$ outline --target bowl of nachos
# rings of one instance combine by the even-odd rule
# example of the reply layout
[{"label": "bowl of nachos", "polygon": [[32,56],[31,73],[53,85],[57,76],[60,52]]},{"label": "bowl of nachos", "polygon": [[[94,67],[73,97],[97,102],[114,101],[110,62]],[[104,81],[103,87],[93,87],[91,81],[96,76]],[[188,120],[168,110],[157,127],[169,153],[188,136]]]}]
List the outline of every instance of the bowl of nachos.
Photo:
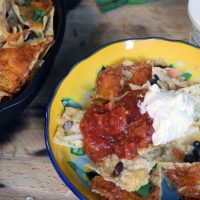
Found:
[{"label": "bowl of nachos", "polygon": [[0,120],[1,118],[0,128],[7,124],[27,106],[38,92],[46,78],[52,64],[60,47],[64,33],[65,27],[65,2],[61,0],[57,1],[49,0],[43,0],[39,1],[33,0],[23,0],[19,1],[11,0],[2,0],[0,3]]},{"label": "bowl of nachos", "polygon": [[200,114],[200,55],[200,49],[187,43],[159,38],[147,38],[145,39],[128,39],[107,44],[82,61],[76,64],[67,75],[63,78],[51,97],[47,110],[46,117],[45,139],[47,148],[51,161],[59,175],[65,183],[80,199],[133,200],[145,200],[190,199],[195,200],[200,198],[200,128],[199,124]]}]

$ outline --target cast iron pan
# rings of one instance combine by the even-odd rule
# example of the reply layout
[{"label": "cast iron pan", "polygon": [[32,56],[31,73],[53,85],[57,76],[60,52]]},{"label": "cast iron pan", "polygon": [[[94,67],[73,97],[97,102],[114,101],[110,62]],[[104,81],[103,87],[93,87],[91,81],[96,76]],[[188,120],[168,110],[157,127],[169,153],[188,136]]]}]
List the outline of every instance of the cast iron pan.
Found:
[{"label": "cast iron pan", "polygon": [[46,56],[45,57],[45,61],[41,67],[34,76],[32,80],[30,82],[17,96],[10,100],[2,103],[0,105],[0,129],[4,128],[5,127],[22,112],[30,103],[37,94],[41,88],[44,82],[47,77],[49,71],[52,66],[58,52],[60,48],[63,38],[65,30],[66,18],[66,14],[67,10],[66,8],[68,0],[54,0],[55,11],[54,22],[55,43],[54,44],[48,52]]}]

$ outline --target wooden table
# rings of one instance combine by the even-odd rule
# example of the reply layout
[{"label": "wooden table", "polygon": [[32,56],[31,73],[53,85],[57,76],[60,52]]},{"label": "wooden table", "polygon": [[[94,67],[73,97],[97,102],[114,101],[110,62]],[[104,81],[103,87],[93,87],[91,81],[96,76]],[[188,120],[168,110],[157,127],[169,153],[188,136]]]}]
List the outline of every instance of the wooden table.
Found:
[{"label": "wooden table", "polygon": [[130,37],[136,37],[157,36],[178,39],[189,40],[190,22],[187,13],[187,0],[154,0],[142,5],[132,6],[125,6],[102,15],[95,6],[94,0],[83,0],[77,8],[69,13],[67,23],[65,36],[62,47],[48,79],[39,94],[32,103],[7,130],[0,134],[0,200],[56,200],[72,200],[77,199],[59,178],[50,162],[46,151],[43,137],[45,108],[50,95],[55,85],[62,76],[66,69],[74,63],[82,58],[99,45],[113,40]]}]

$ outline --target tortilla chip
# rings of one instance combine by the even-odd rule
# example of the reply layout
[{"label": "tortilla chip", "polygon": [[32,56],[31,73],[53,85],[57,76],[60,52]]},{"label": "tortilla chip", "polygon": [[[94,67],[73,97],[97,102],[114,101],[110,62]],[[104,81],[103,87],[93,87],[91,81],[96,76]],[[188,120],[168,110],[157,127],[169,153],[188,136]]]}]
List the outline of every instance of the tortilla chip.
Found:
[{"label": "tortilla chip", "polygon": [[53,7],[49,15],[50,15],[47,22],[46,26],[44,30],[44,36],[47,37],[55,35],[54,34],[54,30],[53,26],[54,20],[54,13],[55,11],[54,7]]},{"label": "tortilla chip", "polygon": [[11,93],[12,94],[16,93],[29,78],[29,73],[34,67],[34,66],[42,52],[46,50],[47,49],[49,45],[49,41],[47,40],[44,42],[40,43],[36,45],[25,45],[20,47],[10,48],[4,48],[0,49],[0,89],[7,93]]},{"label": "tortilla chip", "polygon": [[161,157],[159,156],[162,156],[163,152],[163,146],[157,146],[149,145],[148,148],[140,149],[139,149],[138,153],[141,157],[150,161],[157,160]]},{"label": "tortilla chip", "polygon": [[99,174],[100,174],[100,172],[97,167],[97,165],[93,162],[91,161],[90,163],[86,164],[87,167],[93,171],[94,171]]},{"label": "tortilla chip", "polygon": [[[118,186],[114,183],[110,181],[105,180],[102,176],[96,176],[92,179],[91,183],[92,187],[92,191],[97,193],[102,197],[109,200],[116,200],[114,199],[123,200],[157,200],[161,199],[161,192],[162,194],[161,187],[161,171],[160,167],[156,167],[151,173],[149,184],[151,185],[150,192],[148,196],[147,197],[143,197],[139,195],[139,194],[135,192],[131,192],[124,190],[120,187]],[[129,179],[129,181],[132,181],[132,179]]]},{"label": "tortilla chip", "polygon": [[15,33],[13,33],[8,36],[6,42],[3,46],[3,48],[7,48],[21,46],[24,42],[23,33],[19,32]]},{"label": "tortilla chip", "polygon": [[194,108],[196,120],[199,120],[200,118],[200,84],[196,84],[194,85],[180,89],[176,92],[183,92],[187,94],[194,102],[195,110]]},{"label": "tortilla chip", "polygon": [[[0,90],[1,90],[6,93],[11,93],[11,94],[15,93],[21,88],[22,84],[22,83],[19,77],[12,71],[8,69],[6,69],[7,65],[4,65],[0,64]],[[22,78],[27,78],[28,74],[26,70],[24,73],[24,77],[23,75]]]},{"label": "tortilla chip", "polygon": [[[13,0],[12,5],[14,10],[17,16],[21,22],[22,23],[27,26],[31,28],[30,29],[35,31],[36,32],[43,32],[45,28],[53,6],[51,0],[47,0],[41,1],[31,0],[29,5],[26,6],[22,5],[17,5]],[[34,21],[33,19],[35,14],[37,11],[42,11],[45,13],[46,13],[42,18],[42,20],[38,21]]]},{"label": "tortilla chip", "polygon": [[[54,143],[65,146],[77,148],[83,147],[83,140],[79,138],[81,137],[82,139],[82,134],[81,134],[79,125],[83,115],[84,111],[70,107],[66,107],[65,110],[62,115],[59,119],[58,121],[58,125],[54,138]],[[71,126],[70,126],[66,129],[68,130],[64,129],[64,126],[65,122],[71,122]],[[67,136],[71,137],[75,137],[75,139],[65,140],[65,136],[66,138]]]},{"label": "tortilla chip", "polygon": [[187,94],[192,97],[198,96],[199,98],[200,96],[200,84],[196,84],[194,85],[180,89],[179,88],[178,92],[183,92]]},{"label": "tortilla chip", "polygon": [[173,152],[174,148],[179,149],[182,153],[183,151],[183,156],[192,152],[192,143],[197,140],[199,141],[200,139],[200,122],[194,122],[190,127],[188,131],[188,133],[186,137],[183,137],[171,142],[164,145],[155,146],[151,145],[150,144],[148,148],[138,150],[138,153],[141,157],[150,161],[160,161],[167,162],[171,161],[176,162],[182,162],[184,161],[179,158],[177,158],[175,157]]},{"label": "tortilla chip", "polygon": [[15,13],[11,3],[11,1],[6,1],[9,2],[9,8],[7,8],[6,15],[6,20],[9,27],[10,32],[12,32],[11,30],[15,27],[21,26],[20,25],[20,23],[16,14]]},{"label": "tortilla chip", "polygon": [[92,191],[97,193],[98,194],[103,198],[101,199],[110,200],[144,200],[144,198],[133,192],[129,192],[125,190],[123,190],[119,187],[117,186],[113,183],[109,181],[104,180],[103,177],[99,176],[97,176],[93,178],[91,182],[92,187]]},{"label": "tortilla chip", "polygon": [[161,187],[162,178],[161,169],[161,165],[160,167],[157,163],[156,166],[154,170],[152,170],[150,180],[151,178],[151,182],[155,185],[159,187]]},{"label": "tortilla chip", "polygon": [[11,97],[11,95],[3,91],[0,91],[0,103],[6,99],[10,99]]},{"label": "tortilla chip", "polygon": [[10,1],[8,0],[1,0],[0,3],[0,42],[1,42],[5,41],[8,35],[10,34],[8,30],[9,30],[8,25],[6,18],[6,15],[8,7],[10,3]]},{"label": "tortilla chip", "polygon": [[[142,186],[148,183],[149,181],[150,176],[150,172],[155,165],[157,163],[153,162],[150,162],[140,157],[135,158],[137,159],[132,160],[122,159],[120,160],[116,155],[112,155],[99,164],[96,165],[96,168],[94,164],[88,164],[87,167],[94,170],[99,174],[107,181],[113,182],[123,190],[130,191],[128,192],[137,191]],[[120,174],[119,176],[115,177],[112,176],[113,170],[114,172],[115,166],[120,162],[124,163],[123,164],[123,170]]]}]

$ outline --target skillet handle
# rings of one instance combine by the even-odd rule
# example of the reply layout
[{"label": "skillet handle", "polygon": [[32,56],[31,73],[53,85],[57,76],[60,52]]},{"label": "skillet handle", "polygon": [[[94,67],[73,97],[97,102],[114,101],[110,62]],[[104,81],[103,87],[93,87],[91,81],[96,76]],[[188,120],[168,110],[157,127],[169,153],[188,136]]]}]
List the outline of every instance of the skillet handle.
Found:
[{"label": "skillet handle", "polygon": [[80,0],[63,0],[65,4],[66,11],[68,11],[73,9],[82,1]]}]

